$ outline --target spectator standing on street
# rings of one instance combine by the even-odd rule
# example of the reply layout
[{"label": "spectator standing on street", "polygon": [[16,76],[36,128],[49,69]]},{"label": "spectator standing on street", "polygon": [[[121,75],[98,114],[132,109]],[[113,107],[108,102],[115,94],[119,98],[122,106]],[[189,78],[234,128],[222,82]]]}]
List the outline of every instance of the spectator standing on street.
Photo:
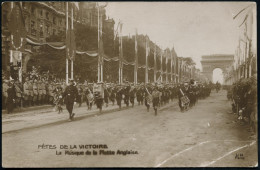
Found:
[{"label": "spectator standing on street", "polygon": [[20,84],[19,80],[15,80],[17,81],[14,83],[14,85],[16,93],[16,103],[15,101],[16,105],[17,106],[15,107],[20,109],[22,105],[21,106],[22,102],[22,97],[23,95],[21,83]]},{"label": "spectator standing on street", "polygon": [[9,87],[8,80],[4,80],[4,82],[2,86],[3,99],[2,97],[3,101],[2,100],[3,104],[4,108],[6,108],[6,107],[8,95],[7,91]]},{"label": "spectator standing on street", "polygon": [[9,84],[9,87],[7,91],[8,96],[7,99],[7,112],[8,114],[12,113],[15,106],[15,103],[16,93],[13,80],[11,80]]}]

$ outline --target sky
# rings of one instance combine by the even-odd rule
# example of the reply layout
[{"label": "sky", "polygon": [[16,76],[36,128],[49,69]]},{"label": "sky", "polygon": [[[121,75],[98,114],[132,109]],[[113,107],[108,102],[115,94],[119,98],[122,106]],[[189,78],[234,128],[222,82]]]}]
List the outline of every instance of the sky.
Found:
[{"label": "sky", "polygon": [[123,29],[122,31],[123,35],[135,35],[135,30],[136,28],[139,34],[147,34],[151,40],[164,49],[173,47],[179,57],[191,57],[195,62],[197,68],[201,69],[200,59],[202,55],[219,54],[234,54],[238,44],[239,32],[241,31],[238,26],[242,23],[241,19],[232,20],[233,18],[240,10],[249,5],[253,2],[109,2],[106,8],[107,16],[115,20],[115,30],[120,19],[123,23]]}]

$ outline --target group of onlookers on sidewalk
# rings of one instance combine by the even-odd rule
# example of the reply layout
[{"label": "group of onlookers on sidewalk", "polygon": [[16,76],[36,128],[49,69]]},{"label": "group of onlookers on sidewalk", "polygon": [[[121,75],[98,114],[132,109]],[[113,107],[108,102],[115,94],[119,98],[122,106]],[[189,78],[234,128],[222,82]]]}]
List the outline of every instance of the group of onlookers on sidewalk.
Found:
[{"label": "group of onlookers on sidewalk", "polygon": [[227,98],[232,101],[232,109],[233,113],[237,114],[240,121],[250,124],[250,125],[255,132],[257,132],[257,103],[258,105],[257,98],[257,78],[256,74],[248,78],[241,77],[243,78],[241,78],[236,82],[228,89]]}]

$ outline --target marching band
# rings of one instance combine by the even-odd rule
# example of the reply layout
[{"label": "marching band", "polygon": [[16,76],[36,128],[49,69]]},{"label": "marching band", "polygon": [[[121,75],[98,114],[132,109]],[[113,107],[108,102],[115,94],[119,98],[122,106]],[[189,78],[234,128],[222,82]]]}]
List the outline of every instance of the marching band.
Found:
[{"label": "marching band", "polygon": [[[22,85],[18,82],[13,82],[14,86],[13,93],[15,93],[14,98],[17,105],[22,102],[25,107],[42,104],[52,104],[59,113],[63,112],[62,105],[65,104],[69,114],[69,120],[72,120],[74,116],[73,109],[75,102],[79,104],[79,108],[85,102],[89,111],[92,109],[93,104],[95,104],[101,113],[103,105],[108,106],[110,101],[114,105],[116,100],[119,110],[122,108],[122,104],[124,104],[128,107],[134,107],[135,100],[139,105],[145,105],[148,113],[150,111],[150,107],[153,107],[156,116],[159,107],[163,106],[171,101],[175,98],[179,100],[179,107],[182,112],[193,107],[197,103],[198,99],[203,99],[211,94],[211,84],[198,82],[192,79],[188,82],[178,84],[174,83],[140,83],[135,85],[127,81],[122,84],[110,83],[89,83],[85,81],[85,83],[78,83],[73,80],[69,80],[69,86],[64,83],[58,83],[41,80],[36,80],[32,81],[27,78],[24,84]],[[5,91],[7,92],[8,86],[3,85]]]}]

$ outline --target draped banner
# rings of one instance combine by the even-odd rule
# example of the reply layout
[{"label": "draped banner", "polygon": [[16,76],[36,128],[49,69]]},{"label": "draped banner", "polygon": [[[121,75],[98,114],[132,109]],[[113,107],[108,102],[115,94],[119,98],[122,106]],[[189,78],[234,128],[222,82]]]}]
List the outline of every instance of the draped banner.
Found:
[{"label": "draped banner", "polygon": [[13,2],[13,7],[10,15],[9,30],[11,34],[11,46],[13,50],[18,50],[22,51],[25,49],[23,48],[25,44],[24,40],[26,36],[26,33],[24,20],[22,10],[20,4],[20,2]]},{"label": "draped banner", "polygon": [[62,50],[66,48],[66,45],[61,46],[57,46],[51,45],[54,43],[50,44],[52,43],[38,43],[33,41],[28,38],[26,38],[27,43],[28,43],[32,45],[38,46],[47,45],[55,49]]},{"label": "draped banner", "polygon": [[99,54],[95,51],[91,51],[87,52],[88,51],[84,52],[78,51],[76,49],[76,54],[81,54],[79,55],[85,54],[92,57],[97,57],[98,55]]}]

